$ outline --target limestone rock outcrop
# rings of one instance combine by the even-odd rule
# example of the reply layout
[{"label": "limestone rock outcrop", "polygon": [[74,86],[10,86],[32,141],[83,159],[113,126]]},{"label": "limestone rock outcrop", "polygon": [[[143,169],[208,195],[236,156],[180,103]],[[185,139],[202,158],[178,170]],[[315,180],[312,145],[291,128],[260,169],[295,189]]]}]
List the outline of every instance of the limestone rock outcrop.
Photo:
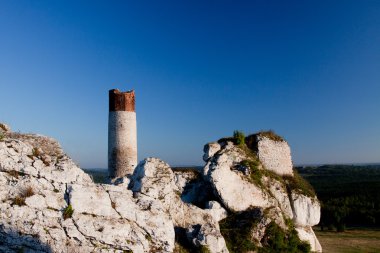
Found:
[{"label": "limestone rock outcrop", "polygon": [[239,164],[242,161],[246,159],[245,155],[231,142],[228,142],[221,150],[216,153],[209,159],[202,172],[205,180],[209,182],[213,186],[215,194],[219,197],[220,201],[231,211],[243,211],[252,206],[265,207],[270,207],[269,195],[258,186],[249,182],[239,170],[235,169]]},{"label": "limestone rock outcrop", "polygon": [[[284,141],[273,140],[267,137],[257,135],[248,137],[249,145],[251,149],[244,145],[234,145],[233,140],[222,139],[217,147],[214,143],[206,144],[204,157],[207,162],[202,171],[203,178],[212,185],[215,195],[228,210],[235,213],[255,209],[265,211],[266,215],[256,217],[258,222],[251,232],[253,238],[260,246],[260,241],[265,232],[266,227],[272,221],[285,230],[289,229],[286,225],[288,220],[292,220],[301,240],[307,241],[310,245],[312,251],[323,251],[311,227],[319,223],[320,217],[320,205],[317,198],[302,192],[302,189],[294,188],[294,179],[289,145]],[[253,137],[255,142],[252,142]]]},{"label": "limestone rock outcrop", "polygon": [[300,239],[309,243],[312,251],[322,252],[321,246],[312,229],[320,220],[320,206],[317,198],[303,189],[296,187],[289,148],[285,141],[255,136],[246,138],[247,144],[237,145],[231,137],[207,144],[204,148],[205,167],[198,169],[174,169],[158,158],[147,158],[140,162],[132,174],[127,177],[119,178],[110,184],[97,184],[68,157],[55,140],[41,135],[12,133],[9,127],[0,124],[1,137],[0,144],[0,252],[69,252],[174,252],[178,245],[194,250],[216,253],[228,253],[231,242],[227,233],[244,228],[250,244],[256,247],[267,247],[268,227],[274,224],[286,234],[292,230]]},{"label": "limestone rock outcrop", "polygon": [[[212,252],[228,252],[228,251],[223,238],[220,233],[218,221],[214,217],[219,218],[215,213],[215,209],[202,209],[192,204],[183,202],[181,199],[180,192],[177,187],[174,173],[168,164],[156,158],[146,158],[136,168],[132,176],[131,177],[130,188],[137,196],[144,195],[155,199],[161,202],[162,206],[166,207],[165,211],[172,217],[174,225],[185,229],[194,226],[202,226],[203,228],[207,227],[207,229],[201,232],[203,236],[211,238],[194,244],[197,247],[201,245],[205,246]],[[196,237],[202,237],[197,232]],[[208,236],[207,232],[213,233]],[[219,251],[220,249],[224,251]]]},{"label": "limestone rock outcrop", "polygon": [[146,196],[138,199],[134,199],[131,192],[122,187],[111,185],[98,185],[92,182],[91,178],[79,168],[73,162],[60,148],[58,143],[51,138],[35,135],[10,134],[0,141],[0,251],[11,252],[102,252],[117,251],[148,252],[154,249],[161,252],[172,252],[174,247],[174,228],[171,218],[165,212],[160,202]]}]

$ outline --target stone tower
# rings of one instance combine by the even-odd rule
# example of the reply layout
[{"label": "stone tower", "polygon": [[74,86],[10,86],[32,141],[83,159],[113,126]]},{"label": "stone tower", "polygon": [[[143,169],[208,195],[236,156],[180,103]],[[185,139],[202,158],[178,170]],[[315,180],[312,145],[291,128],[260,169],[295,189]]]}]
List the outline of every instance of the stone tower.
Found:
[{"label": "stone tower", "polygon": [[113,89],[109,91],[109,116],[108,139],[108,165],[109,175],[111,179],[125,176],[129,174],[132,174],[137,164],[137,131],[136,124],[135,101],[135,95],[134,91],[121,92],[117,89]]}]

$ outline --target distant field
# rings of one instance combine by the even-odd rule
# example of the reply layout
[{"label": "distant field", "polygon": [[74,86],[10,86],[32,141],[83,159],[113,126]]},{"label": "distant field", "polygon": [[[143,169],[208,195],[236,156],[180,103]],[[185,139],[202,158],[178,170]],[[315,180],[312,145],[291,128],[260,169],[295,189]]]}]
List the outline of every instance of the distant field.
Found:
[{"label": "distant field", "polygon": [[345,232],[339,233],[332,231],[321,231],[317,228],[315,232],[322,246],[323,252],[330,253],[376,253],[380,252],[380,230],[360,229],[347,229]]}]

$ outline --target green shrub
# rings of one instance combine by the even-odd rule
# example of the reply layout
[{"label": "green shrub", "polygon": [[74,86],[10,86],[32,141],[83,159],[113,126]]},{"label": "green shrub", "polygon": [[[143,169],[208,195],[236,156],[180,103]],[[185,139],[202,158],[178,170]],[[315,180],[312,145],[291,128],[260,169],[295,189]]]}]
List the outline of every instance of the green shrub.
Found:
[{"label": "green shrub", "polygon": [[211,253],[211,252],[207,246],[201,245],[199,249],[199,252],[202,253]]},{"label": "green shrub", "polygon": [[245,134],[243,132],[236,130],[235,130],[233,134],[233,137],[236,145],[244,145],[245,143]]},{"label": "green shrub", "polygon": [[227,247],[230,252],[238,252],[255,251],[257,248],[255,243],[251,241],[251,231],[253,227],[257,224],[257,217],[259,217],[259,213],[255,210],[249,210],[239,213],[232,213],[226,218],[219,222],[221,234],[222,234],[226,242]]},{"label": "green shrub", "polygon": [[258,186],[263,186],[262,182],[261,181],[263,174],[263,170],[259,169],[260,162],[257,160],[244,160],[239,164],[245,167],[248,167],[250,171],[249,180],[252,183]]},{"label": "green shrub", "polygon": [[261,241],[263,248],[260,248],[259,251],[260,253],[283,252],[295,252],[293,253],[303,252],[305,253],[310,252],[310,245],[307,243],[300,240],[298,236],[297,231],[293,228],[289,228],[289,231],[286,232],[274,222],[272,221],[266,228],[265,234]]},{"label": "green shrub", "polygon": [[68,205],[64,210],[63,213],[63,217],[65,220],[72,217],[72,215],[74,211],[74,210],[71,205],[72,204]]},{"label": "green shrub", "polygon": [[5,134],[4,133],[0,131],[0,141],[3,141],[4,137],[5,139]]}]

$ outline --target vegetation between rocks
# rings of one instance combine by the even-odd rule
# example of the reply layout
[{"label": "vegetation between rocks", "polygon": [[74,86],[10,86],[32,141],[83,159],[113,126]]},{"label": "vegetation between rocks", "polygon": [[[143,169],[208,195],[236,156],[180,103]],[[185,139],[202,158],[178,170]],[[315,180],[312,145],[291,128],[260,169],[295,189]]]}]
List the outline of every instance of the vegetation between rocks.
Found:
[{"label": "vegetation between rocks", "polygon": [[264,235],[260,242],[262,247],[257,246],[259,242],[255,241],[252,237],[252,231],[262,218],[262,212],[258,209],[252,209],[243,212],[230,214],[226,219],[220,221],[220,230],[226,242],[227,247],[231,253],[236,252],[244,252],[253,251],[261,253],[288,252],[298,253],[305,252],[310,252],[310,245],[307,243],[300,240],[292,222],[288,220],[289,227],[286,232],[273,221],[266,227]]},{"label": "vegetation between rocks", "polygon": [[[265,188],[262,182],[262,177],[265,176],[276,180],[285,185],[288,191],[291,191],[311,197],[315,197],[316,195],[314,190],[310,183],[298,174],[296,170],[293,170],[294,175],[292,176],[288,175],[280,176],[273,172],[265,169],[258,159],[257,154],[256,145],[257,144],[253,143],[252,136],[262,135],[277,141],[284,141],[284,139],[276,134],[271,130],[269,131],[262,131],[256,134],[248,136],[245,140],[245,142],[239,144],[239,147],[246,156],[247,160],[242,161],[239,165],[250,168],[250,172],[248,180],[263,189]],[[245,134],[235,130],[233,139],[235,139],[234,143],[238,143],[237,138],[243,138],[240,136],[245,136]]]},{"label": "vegetation between rocks", "polygon": [[256,245],[251,239],[251,231],[257,223],[259,219],[260,213],[258,209],[253,209],[238,213],[232,213],[226,218],[219,222],[221,234],[222,234],[226,242],[227,247],[230,252],[240,252],[253,251],[257,249]]},{"label": "vegetation between rocks", "polygon": [[305,253],[310,252],[310,245],[306,242],[302,241],[299,239],[297,231],[292,227],[287,231],[285,231],[274,222],[272,220],[266,228],[264,236],[261,241],[263,247],[259,249],[260,253],[284,252],[288,253],[295,252],[293,253],[299,252]]},{"label": "vegetation between rocks", "polygon": [[69,204],[63,211],[63,216],[64,220],[65,220],[72,217],[74,210],[75,209],[73,209],[71,204]]},{"label": "vegetation between rocks", "polygon": [[312,186],[308,181],[301,177],[297,171],[293,169],[293,176],[287,175],[283,176],[288,191],[294,192],[311,197],[315,197],[317,195],[316,194]]},{"label": "vegetation between rocks", "polygon": [[235,130],[233,134],[233,138],[235,139],[235,144],[238,145],[244,145],[245,143],[245,134],[243,132],[236,130]]},{"label": "vegetation between rocks", "polygon": [[13,204],[16,205],[21,206],[25,205],[25,202],[26,198],[33,196],[35,194],[33,188],[30,186],[28,186],[20,190],[19,194],[13,200]]},{"label": "vegetation between rocks", "polygon": [[285,139],[277,134],[272,130],[268,130],[270,131],[261,131],[255,134],[255,135],[263,137],[266,137],[274,141],[285,141]]},{"label": "vegetation between rocks", "polygon": [[7,131],[7,127],[2,123],[0,123],[0,130],[6,132]]}]

